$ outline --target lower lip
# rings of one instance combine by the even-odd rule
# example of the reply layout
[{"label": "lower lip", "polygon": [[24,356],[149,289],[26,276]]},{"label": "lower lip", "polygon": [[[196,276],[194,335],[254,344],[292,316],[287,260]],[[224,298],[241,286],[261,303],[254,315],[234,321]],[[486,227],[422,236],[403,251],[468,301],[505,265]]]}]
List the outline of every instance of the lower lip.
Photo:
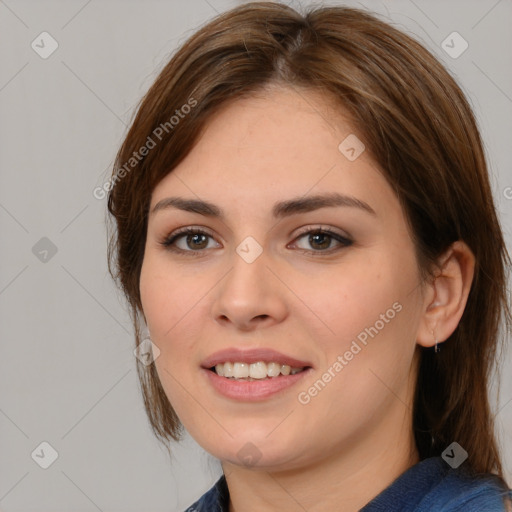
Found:
[{"label": "lower lip", "polygon": [[222,395],[236,400],[250,402],[264,400],[278,393],[288,389],[302,379],[310,372],[311,367],[296,374],[269,378],[251,381],[238,380],[222,377],[218,375],[213,371],[206,369],[202,370],[206,375],[214,389]]}]

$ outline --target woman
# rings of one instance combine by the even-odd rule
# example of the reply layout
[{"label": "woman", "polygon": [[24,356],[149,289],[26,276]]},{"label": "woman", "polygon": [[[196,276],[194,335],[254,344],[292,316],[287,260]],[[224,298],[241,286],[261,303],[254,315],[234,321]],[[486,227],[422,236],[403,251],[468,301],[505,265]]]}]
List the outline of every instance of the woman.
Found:
[{"label": "woman", "polygon": [[146,408],[154,433],[165,443],[178,438],[184,426],[206,451],[220,459],[224,474],[214,487],[187,510],[208,511],[399,511],[505,510],[510,506],[487,395],[488,376],[497,350],[500,319],[510,326],[505,277],[509,260],[493,203],[482,145],[471,109],[453,78],[425,48],[403,33],[363,11],[343,7],[314,9],[304,16],[284,5],[253,2],[221,15],[191,37],[173,57],[150,88],[117,155],[108,204],[117,226],[111,245],[112,270],[131,304],[138,347],[144,325],[151,339],[154,359],[138,367]]}]

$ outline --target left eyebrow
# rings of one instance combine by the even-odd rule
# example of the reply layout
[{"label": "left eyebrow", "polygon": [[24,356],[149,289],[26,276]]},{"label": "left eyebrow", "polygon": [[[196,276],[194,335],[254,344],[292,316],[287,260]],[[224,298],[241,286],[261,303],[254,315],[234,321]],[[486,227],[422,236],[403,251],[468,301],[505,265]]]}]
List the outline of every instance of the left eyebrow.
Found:
[{"label": "left eyebrow", "polygon": [[308,212],[327,207],[350,207],[357,208],[376,216],[376,212],[365,202],[352,196],[335,193],[325,195],[319,195],[295,198],[275,204],[272,211],[275,218],[281,218],[295,214]]},{"label": "left eyebrow", "polygon": [[[272,209],[272,214],[274,218],[282,218],[297,214],[304,213],[327,207],[350,207],[360,209],[372,215],[376,215],[376,212],[365,202],[352,196],[343,195],[338,193],[331,193],[331,194],[292,198],[292,199],[275,203]],[[221,208],[212,203],[206,201],[194,199],[188,199],[177,197],[168,197],[158,202],[154,207],[151,214],[153,214],[160,210],[175,208],[185,211],[196,213],[206,216],[224,219],[225,215]]]}]

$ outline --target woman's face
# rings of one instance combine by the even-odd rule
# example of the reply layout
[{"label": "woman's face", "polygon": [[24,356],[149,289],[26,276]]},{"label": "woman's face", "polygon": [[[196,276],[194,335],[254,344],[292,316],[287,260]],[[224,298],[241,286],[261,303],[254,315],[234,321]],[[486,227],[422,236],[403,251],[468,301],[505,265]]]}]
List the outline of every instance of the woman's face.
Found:
[{"label": "woman's face", "polygon": [[[185,427],[203,448],[226,463],[278,469],[302,467],[332,456],[354,453],[368,457],[393,449],[410,433],[415,367],[416,336],[424,307],[414,247],[398,199],[340,112],[312,91],[277,90],[232,103],[216,115],[191,153],[157,185],[152,195],[145,252],[140,281],[143,308],[151,338],[161,352],[155,363],[164,391]],[[197,203],[193,209],[188,201],[214,204],[213,212]],[[172,239],[182,228],[195,228],[200,234],[183,233]],[[325,206],[323,198],[339,198]],[[292,375],[288,367],[305,369]],[[236,380],[231,374],[254,376]],[[209,368],[217,364],[219,375]]]}]

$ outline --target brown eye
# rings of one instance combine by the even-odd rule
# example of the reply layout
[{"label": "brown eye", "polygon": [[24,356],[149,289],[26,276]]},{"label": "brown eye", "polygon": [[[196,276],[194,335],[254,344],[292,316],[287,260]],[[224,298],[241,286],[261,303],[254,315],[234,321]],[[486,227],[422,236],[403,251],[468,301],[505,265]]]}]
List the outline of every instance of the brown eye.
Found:
[{"label": "brown eye", "polygon": [[[306,239],[308,247],[299,247],[299,248],[311,253],[332,252],[344,247],[352,245],[353,241],[337,233],[329,230],[319,229],[314,229],[302,233],[296,240]],[[338,246],[333,248],[333,245]]]},{"label": "brown eye", "polygon": [[314,234],[310,234],[308,240],[312,247],[319,249],[328,249],[332,241],[332,237],[324,233],[316,233]]},{"label": "brown eye", "polygon": [[[185,239],[186,241],[187,246],[193,250],[206,248],[207,244],[208,244],[207,235],[201,234],[193,234],[191,235],[187,235]],[[205,244],[205,240],[206,238],[206,242]]]},{"label": "brown eye", "polygon": [[160,243],[171,251],[182,253],[189,253],[193,254],[201,252],[208,248],[209,239],[213,239],[212,235],[202,230],[194,228],[186,228],[172,234]]}]

